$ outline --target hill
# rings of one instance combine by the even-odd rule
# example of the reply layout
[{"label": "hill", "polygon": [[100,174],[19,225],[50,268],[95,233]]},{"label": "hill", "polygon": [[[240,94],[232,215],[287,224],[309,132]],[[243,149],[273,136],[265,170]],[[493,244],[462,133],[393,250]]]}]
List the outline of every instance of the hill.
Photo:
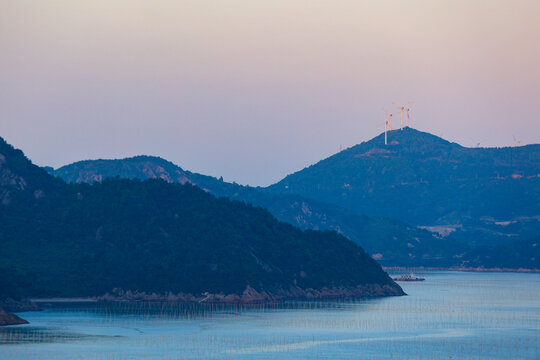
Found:
[{"label": "hill", "polygon": [[147,180],[110,179],[92,184],[67,184],[31,163],[20,150],[16,150],[0,138],[0,264],[1,283],[0,297],[59,297],[98,296],[113,292],[118,296],[137,293],[186,300],[225,301],[260,301],[283,298],[317,298],[350,296],[401,295],[402,291],[370,256],[355,244],[335,232],[303,231],[279,221],[264,209],[224,198],[219,199],[191,184],[174,184],[161,180]]},{"label": "hill", "polygon": [[468,250],[468,246],[456,240],[450,244],[445,240],[438,238],[428,231],[407,224],[401,221],[379,217],[372,217],[359,214],[352,210],[324,203],[293,194],[275,194],[262,189],[225,182],[213,177],[187,171],[170,162],[158,157],[144,156],[137,156],[131,158],[112,160],[86,160],[64,166],[56,170],[48,168],[50,173],[72,183],[90,183],[116,177],[135,179],[163,179],[169,182],[191,183],[200,187],[219,197],[225,197],[235,200],[239,200],[266,208],[278,219],[303,229],[333,230],[343,234],[362,247],[382,264],[392,266],[449,266],[455,262],[458,256]]},{"label": "hill", "polygon": [[486,246],[475,249],[465,255],[463,259],[463,265],[469,267],[491,269],[497,268],[510,269],[540,269],[540,236],[532,239],[499,246]]},{"label": "hill", "polygon": [[540,145],[531,145],[507,148],[466,148],[435,136],[408,127],[403,130],[395,130],[388,133],[389,144],[384,146],[384,133],[371,140],[352,147],[288,176],[279,182],[267,188],[269,192],[284,194],[294,194],[339,206],[362,214],[394,218],[418,226],[424,226],[441,237],[451,234],[450,239],[462,239],[474,246],[501,244],[528,239],[540,233]]}]

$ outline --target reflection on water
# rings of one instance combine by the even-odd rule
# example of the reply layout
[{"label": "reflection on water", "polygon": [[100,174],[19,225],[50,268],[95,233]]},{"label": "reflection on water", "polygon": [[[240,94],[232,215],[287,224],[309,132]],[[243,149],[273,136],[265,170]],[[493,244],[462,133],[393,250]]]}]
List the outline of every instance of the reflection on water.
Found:
[{"label": "reflection on water", "polygon": [[20,314],[30,321],[29,325],[0,328],[0,359],[150,359],[167,358],[190,359],[346,359],[355,358],[378,359],[487,359],[498,358],[537,359],[540,355],[540,274],[434,272],[425,274],[426,282],[402,284],[409,296],[403,297],[357,300],[317,302],[291,302],[258,306],[130,303],[104,304],[65,304],[39,312]]}]

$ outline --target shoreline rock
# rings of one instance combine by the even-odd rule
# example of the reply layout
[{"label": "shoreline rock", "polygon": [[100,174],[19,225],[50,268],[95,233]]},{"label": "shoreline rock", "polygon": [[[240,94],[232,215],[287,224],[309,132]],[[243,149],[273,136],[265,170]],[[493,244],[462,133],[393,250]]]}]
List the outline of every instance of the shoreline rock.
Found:
[{"label": "shoreline rock", "polygon": [[176,294],[170,293],[161,294],[115,289],[112,294],[107,294],[92,298],[92,300],[103,301],[146,301],[169,302],[204,303],[256,304],[261,303],[278,302],[288,300],[316,300],[335,299],[398,296],[406,295],[398,284],[367,284],[348,287],[324,287],[320,289],[304,289],[292,286],[288,289],[278,288],[257,290],[248,285],[241,294],[229,294],[217,293],[217,294],[206,292],[200,295],[180,293]]},{"label": "shoreline rock", "polygon": [[9,313],[4,310],[0,308],[0,326],[17,325],[24,324],[28,324],[28,321],[25,320],[21,318],[14,314]]}]

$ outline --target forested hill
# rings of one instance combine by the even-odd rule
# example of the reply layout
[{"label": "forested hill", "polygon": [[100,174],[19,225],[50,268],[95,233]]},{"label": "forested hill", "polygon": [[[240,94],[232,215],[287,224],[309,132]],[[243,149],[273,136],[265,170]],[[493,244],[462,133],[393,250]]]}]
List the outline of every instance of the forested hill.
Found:
[{"label": "forested hill", "polygon": [[119,289],[144,292],[192,294],[196,297],[206,292],[214,294],[231,294],[230,299],[256,300],[277,297],[313,297],[379,295],[399,295],[403,292],[362,249],[336,232],[303,231],[280,222],[264,209],[214,196],[190,184],[172,184],[162,180],[143,180],[112,179],[92,184],[68,184],[51,176],[30,162],[21,151],[16,150],[0,138],[0,268],[1,296],[96,296]]},{"label": "forested hill", "polygon": [[168,161],[158,157],[144,156],[137,156],[131,158],[112,160],[91,160],[81,161],[61,167],[56,170],[48,167],[48,172],[69,182],[79,183],[84,182],[91,183],[118,176],[123,178],[140,179],[158,178],[171,182],[187,183],[191,182],[217,196],[243,201],[266,208],[278,219],[303,229],[334,230],[340,232],[372,254],[382,264],[392,266],[450,266],[455,263],[458,256],[469,248],[460,241],[448,242],[435,236],[429,232],[396,220],[362,215],[348,209],[292,194],[275,194],[261,189],[226,182],[213,177],[187,171]]},{"label": "forested hill", "polygon": [[[499,149],[465,148],[429,134],[406,128],[389,134],[390,145],[384,146],[383,135],[344,151],[298,173],[267,189],[243,186],[185,170],[162,158],[145,156],[116,160],[92,160],[77,162],[54,170],[49,168],[50,173],[72,182],[93,182],[116,176],[141,179],[161,178],[171,182],[190,182],[216,195],[240,200],[267,208],[276,218],[304,229],[331,229],[342,233],[365,249],[382,264],[388,266],[417,266],[440,267],[465,266],[474,258],[475,267],[502,267],[477,254],[492,246],[505,246],[517,241],[528,240],[540,234],[540,218],[538,209],[539,179],[535,172],[539,172],[538,145]],[[280,186],[297,175],[302,179],[314,171],[313,178],[308,183],[312,192],[301,193],[306,187]],[[378,215],[384,212],[399,217],[411,216],[417,223],[409,224],[400,220]],[[515,267],[538,268],[537,264],[524,258],[521,264],[516,256]],[[347,186],[330,186],[336,179]],[[346,201],[348,197],[361,199],[350,204]],[[431,232],[417,227],[425,225]]]},{"label": "forested hill", "polygon": [[276,193],[295,194],[348,208],[362,214],[384,216],[402,220],[415,225],[436,226],[450,225],[449,230],[469,231],[468,238],[489,243],[530,238],[540,232],[540,144],[502,148],[466,148],[433,135],[407,127],[402,130],[389,131],[388,145],[384,145],[384,133],[371,140],[352,147],[288,176],[267,190]]},{"label": "forested hill", "polygon": [[540,270],[540,237],[538,236],[532,239],[499,246],[485,246],[477,248],[466,254],[463,258],[463,265],[467,267],[478,268],[497,269],[535,269]]},{"label": "forested hill", "polygon": [[135,156],[135,157],[118,160],[90,160],[80,161],[67,165],[55,170],[49,167],[45,168],[50,174],[60,178],[69,183],[90,183],[99,182],[109,178],[119,177],[129,179],[137,179],[141,180],[152,179],[162,179],[168,182],[178,182],[183,184],[190,181],[191,173],[162,158],[151,156]]}]

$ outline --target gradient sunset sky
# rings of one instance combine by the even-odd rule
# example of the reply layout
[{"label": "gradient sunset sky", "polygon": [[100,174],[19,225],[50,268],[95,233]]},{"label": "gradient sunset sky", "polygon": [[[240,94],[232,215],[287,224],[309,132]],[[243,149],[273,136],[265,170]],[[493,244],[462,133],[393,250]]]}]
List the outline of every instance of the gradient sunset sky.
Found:
[{"label": "gradient sunset sky", "polygon": [[323,1],[311,0],[147,1],[137,0],[49,1],[0,0],[0,136],[23,150],[34,163],[56,167],[82,159],[115,158],[144,154],[161,156],[187,169],[250,185],[268,185],[289,174],[349,146],[365,141],[383,132],[384,108],[393,111],[395,125],[399,116],[392,104],[413,101],[410,126],[471,147],[477,141],[486,146],[513,146],[513,135],[523,144],[540,142],[540,0],[527,0]]}]

